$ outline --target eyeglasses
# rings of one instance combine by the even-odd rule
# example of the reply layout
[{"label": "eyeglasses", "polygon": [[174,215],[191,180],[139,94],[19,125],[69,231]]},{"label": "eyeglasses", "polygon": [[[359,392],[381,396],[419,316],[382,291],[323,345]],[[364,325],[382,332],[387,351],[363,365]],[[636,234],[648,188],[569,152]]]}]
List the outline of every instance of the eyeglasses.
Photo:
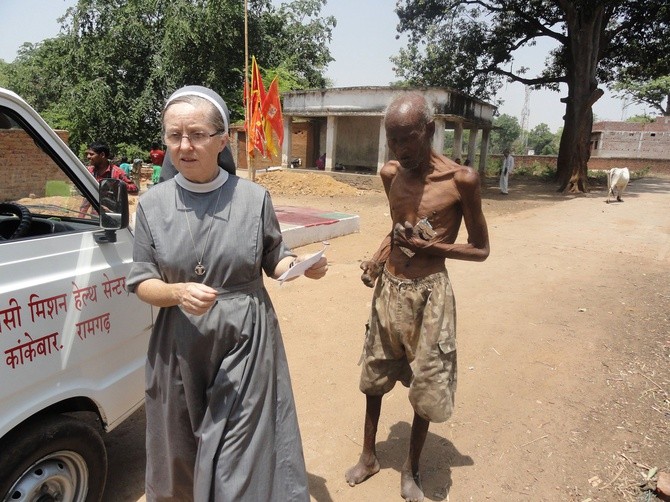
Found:
[{"label": "eyeglasses", "polygon": [[210,134],[202,131],[199,131],[188,134],[182,134],[178,132],[166,133],[164,137],[166,145],[177,146],[181,144],[183,138],[187,138],[190,144],[195,147],[205,145],[212,137],[223,134],[222,130]]}]

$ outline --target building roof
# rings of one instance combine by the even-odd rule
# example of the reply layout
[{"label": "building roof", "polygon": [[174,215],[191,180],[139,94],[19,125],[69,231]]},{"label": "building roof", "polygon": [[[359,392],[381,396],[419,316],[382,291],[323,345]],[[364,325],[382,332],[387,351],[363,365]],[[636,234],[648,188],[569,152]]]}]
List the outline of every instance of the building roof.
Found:
[{"label": "building roof", "polygon": [[382,116],[390,100],[398,93],[417,92],[423,93],[433,109],[435,116],[468,124],[491,126],[496,107],[476,98],[446,87],[426,87],[404,88],[373,86],[302,90],[282,93],[284,114],[299,117],[352,116]]}]

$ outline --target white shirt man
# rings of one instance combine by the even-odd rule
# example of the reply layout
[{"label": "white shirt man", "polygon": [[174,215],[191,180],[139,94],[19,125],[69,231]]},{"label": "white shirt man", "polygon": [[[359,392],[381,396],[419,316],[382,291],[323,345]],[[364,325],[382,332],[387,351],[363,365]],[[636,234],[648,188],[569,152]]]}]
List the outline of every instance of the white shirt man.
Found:
[{"label": "white shirt man", "polygon": [[500,176],[500,181],[499,186],[502,194],[507,195],[508,193],[508,176],[513,172],[514,168],[514,158],[510,154],[509,148],[503,151],[504,156]]}]

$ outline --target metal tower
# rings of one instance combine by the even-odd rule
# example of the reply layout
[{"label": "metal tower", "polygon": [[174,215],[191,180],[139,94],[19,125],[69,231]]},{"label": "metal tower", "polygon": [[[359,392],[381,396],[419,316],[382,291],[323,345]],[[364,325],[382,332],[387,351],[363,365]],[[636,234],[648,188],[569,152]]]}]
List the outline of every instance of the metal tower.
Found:
[{"label": "metal tower", "polygon": [[529,119],[530,115],[530,98],[531,90],[529,86],[525,84],[525,94],[524,103],[521,114],[521,128],[522,132],[521,141],[522,146],[524,155],[527,154],[528,138]]}]

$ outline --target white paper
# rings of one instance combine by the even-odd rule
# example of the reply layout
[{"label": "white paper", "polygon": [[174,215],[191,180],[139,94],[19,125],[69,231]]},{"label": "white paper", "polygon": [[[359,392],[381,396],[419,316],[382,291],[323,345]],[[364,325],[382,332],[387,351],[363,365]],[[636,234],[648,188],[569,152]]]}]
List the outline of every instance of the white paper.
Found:
[{"label": "white paper", "polygon": [[277,279],[282,285],[284,281],[289,279],[303,275],[306,270],[319,261],[326,249],[326,247],[320,251],[308,256],[305,260],[295,264],[294,266],[290,268],[283,274]]}]

